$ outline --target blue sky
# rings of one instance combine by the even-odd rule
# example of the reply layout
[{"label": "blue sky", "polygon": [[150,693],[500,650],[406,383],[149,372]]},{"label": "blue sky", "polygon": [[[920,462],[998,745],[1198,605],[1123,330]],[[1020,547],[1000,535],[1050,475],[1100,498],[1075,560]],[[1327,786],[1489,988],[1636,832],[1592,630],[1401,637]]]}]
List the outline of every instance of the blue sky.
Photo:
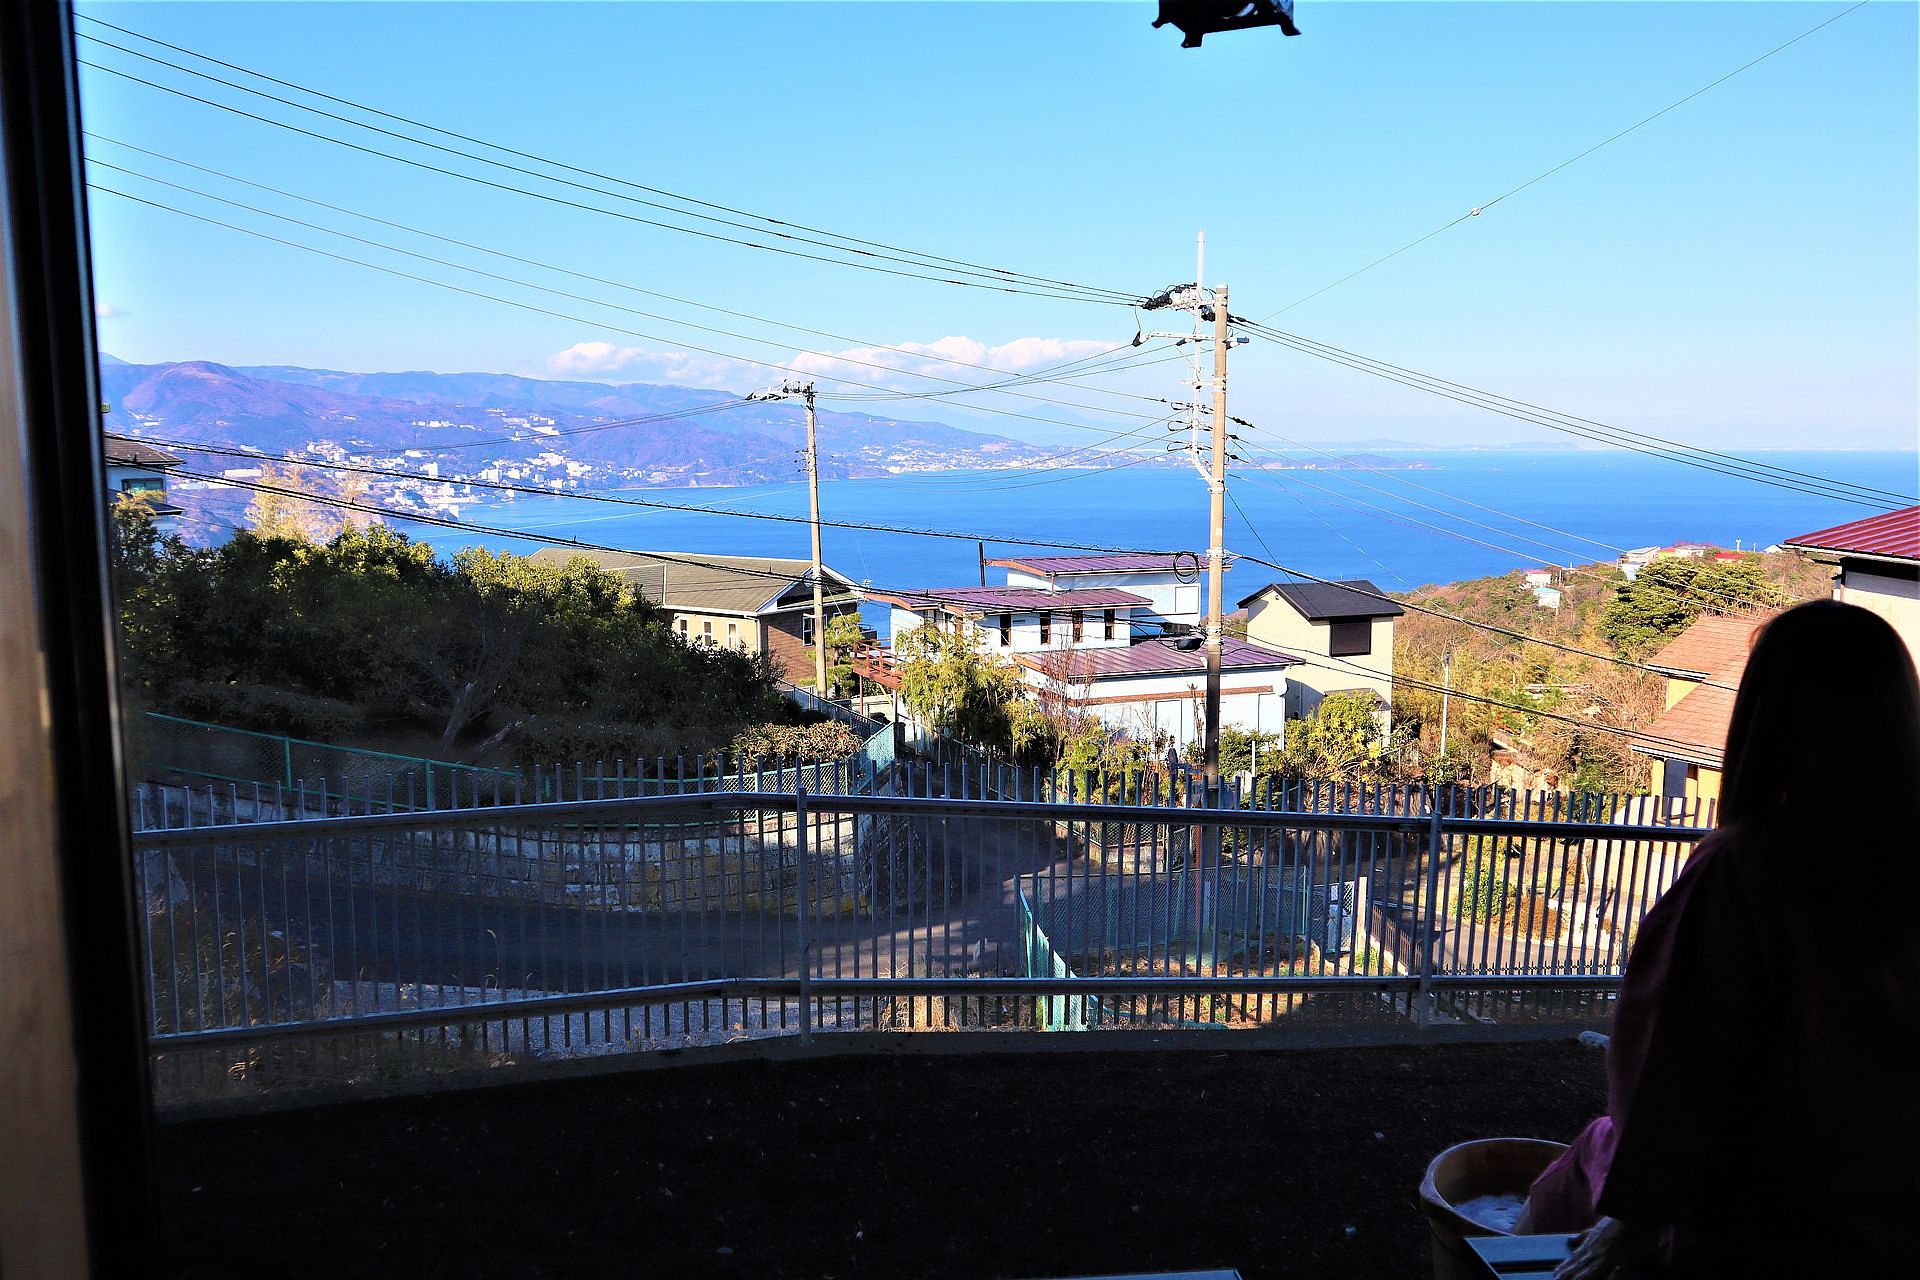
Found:
[{"label": "blue sky", "polygon": [[[1152,5],[84,4],[79,11],[325,91],[525,150],[734,206],[967,259],[1142,292],[1191,277],[1194,230],[1208,232],[1208,278],[1231,284],[1234,311],[1262,317],[1480,204],[1842,10],[1844,4],[1338,4],[1299,0],[1300,39],[1266,31],[1214,37],[1198,52],[1149,27]],[[1493,209],[1278,317],[1285,328],[1362,353],[1609,422],[1709,446],[1913,448],[1919,395],[1916,5],[1875,2]],[[755,328],[776,342],[759,346],[484,284],[580,318],[539,316],[311,256],[99,194],[92,223],[104,349],[129,360],[207,359],[361,369],[483,370],[749,388],[772,374],[685,348],[694,342],[779,363],[852,346]],[[558,266],[882,344],[924,344],[1012,370],[1126,341],[1135,323],[1127,310],[910,282],[720,245],[512,196],[332,147],[87,70],[83,106],[88,129],[209,167]],[[1497,442],[1546,434],[1258,342],[1235,353],[1234,409],[1297,438]],[[94,142],[91,157],[437,254],[438,247]],[[98,182],[251,226],[268,221],[100,169]],[[492,263],[489,268],[728,328],[744,323]],[[1109,385],[1178,397],[1177,364],[1110,381]],[[185,86],[190,79],[82,41],[85,57]],[[896,408],[1032,436],[1034,423]],[[927,382],[812,360],[812,367],[921,390]],[[332,242],[335,249],[454,280],[459,274]]]}]

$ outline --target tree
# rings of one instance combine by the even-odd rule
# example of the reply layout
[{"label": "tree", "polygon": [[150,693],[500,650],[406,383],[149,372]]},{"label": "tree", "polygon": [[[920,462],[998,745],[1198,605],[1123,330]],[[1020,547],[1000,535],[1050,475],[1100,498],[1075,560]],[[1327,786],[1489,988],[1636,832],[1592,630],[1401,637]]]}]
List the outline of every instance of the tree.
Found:
[{"label": "tree", "polygon": [[1280,771],[1283,761],[1281,735],[1255,732],[1227,726],[1221,733],[1220,767],[1222,774],[1229,777],[1238,774],[1256,772],[1256,764],[1268,774]]},{"label": "tree", "polygon": [[[281,538],[317,543],[324,542],[347,526],[337,511],[319,502],[261,489],[255,491],[246,513],[247,525],[256,536],[264,539]],[[259,484],[303,492],[315,492],[315,487],[305,468],[295,463],[278,464],[262,462]]]},{"label": "tree", "polygon": [[853,679],[852,656],[866,640],[858,612],[851,611],[835,615],[828,620],[825,631],[825,640],[830,691],[835,696],[852,693]]},{"label": "tree", "polygon": [[1681,633],[1704,612],[1733,612],[1782,604],[1785,598],[1757,559],[1721,561],[1668,557],[1646,563],[1633,580],[1622,583],[1604,611],[1601,634],[1617,651],[1630,658],[1641,659]]},{"label": "tree", "polygon": [[969,632],[928,624],[913,629],[895,643],[903,701],[916,716],[930,726],[982,747],[1003,752],[1012,750],[1013,707],[1024,697],[1023,682],[1014,666],[983,651]]},{"label": "tree", "polygon": [[1392,771],[1372,696],[1351,691],[1327,694],[1310,715],[1290,723],[1284,753],[1286,773],[1315,780],[1380,781]]}]

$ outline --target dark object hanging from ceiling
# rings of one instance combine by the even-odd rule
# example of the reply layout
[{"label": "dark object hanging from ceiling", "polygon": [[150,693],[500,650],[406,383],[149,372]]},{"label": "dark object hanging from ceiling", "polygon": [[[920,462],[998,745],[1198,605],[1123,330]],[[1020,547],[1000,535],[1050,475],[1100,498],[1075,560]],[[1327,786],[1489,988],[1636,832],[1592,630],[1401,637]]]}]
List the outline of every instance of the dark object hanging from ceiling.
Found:
[{"label": "dark object hanging from ceiling", "polygon": [[1206,34],[1267,26],[1278,25],[1285,36],[1298,36],[1300,32],[1293,20],[1294,0],[1160,0],[1158,16],[1152,24],[1155,29],[1171,23],[1184,33],[1183,48],[1199,48]]}]

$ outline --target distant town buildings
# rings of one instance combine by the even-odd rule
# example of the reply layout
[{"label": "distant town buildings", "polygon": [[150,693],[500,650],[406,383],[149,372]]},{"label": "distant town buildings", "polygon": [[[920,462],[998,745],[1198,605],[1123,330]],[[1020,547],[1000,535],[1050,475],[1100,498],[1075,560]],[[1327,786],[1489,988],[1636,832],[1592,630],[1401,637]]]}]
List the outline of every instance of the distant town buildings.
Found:
[{"label": "distant town buildings", "polygon": [[1817,560],[1837,565],[1832,598],[1868,609],[1886,619],[1901,636],[1916,663],[1920,665],[1920,506],[1914,506],[1786,539],[1785,546],[1805,552]]}]

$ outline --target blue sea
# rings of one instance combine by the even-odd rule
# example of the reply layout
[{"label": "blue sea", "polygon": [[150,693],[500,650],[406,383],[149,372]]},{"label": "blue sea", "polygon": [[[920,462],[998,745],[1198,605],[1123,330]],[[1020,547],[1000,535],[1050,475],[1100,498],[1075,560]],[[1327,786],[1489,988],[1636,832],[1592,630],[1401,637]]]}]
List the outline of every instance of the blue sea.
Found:
[{"label": "blue sea", "polygon": [[[1688,540],[1751,548],[1872,514],[1874,508],[1719,474],[1628,451],[1484,451],[1395,453],[1427,468],[1392,472],[1236,470],[1230,477],[1226,543],[1231,551],[1254,554],[1318,577],[1367,577],[1387,591],[1490,575],[1526,566],[1607,561],[1626,548]],[[824,561],[856,580],[883,587],[935,587],[978,583],[976,539],[985,540],[988,556],[1046,552],[1033,542],[1063,542],[1115,548],[1204,551],[1208,538],[1207,491],[1192,467],[931,473],[823,483],[822,519],[864,523],[879,529],[825,529]],[[492,499],[466,507],[463,519],[536,535],[571,538],[623,549],[808,556],[806,485],[796,483],[730,488],[628,489],[625,497],[800,519],[782,522],[706,513],[617,507],[563,496]],[[1909,495],[1920,492],[1920,455],[1913,452],[1759,452],[1750,457],[1768,465]],[[534,537],[488,538],[458,531],[420,530],[417,534],[445,552],[474,543],[520,551],[540,546]],[[1230,603],[1279,575],[1245,563],[1227,579]],[[964,533],[960,539],[913,536],[898,528]]]}]

